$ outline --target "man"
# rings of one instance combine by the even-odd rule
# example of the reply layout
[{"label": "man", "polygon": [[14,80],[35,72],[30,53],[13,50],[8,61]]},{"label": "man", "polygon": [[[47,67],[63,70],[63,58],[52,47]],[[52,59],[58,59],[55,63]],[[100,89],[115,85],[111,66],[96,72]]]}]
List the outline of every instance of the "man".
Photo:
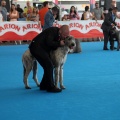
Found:
[{"label": "man", "polygon": [[30,2],[31,1],[27,1],[26,4],[27,6],[24,10],[24,17],[26,17],[26,20],[29,21],[28,16],[29,18],[30,13],[32,13],[33,9],[33,7],[31,7]]},{"label": "man", "polygon": [[1,12],[1,11],[2,10],[0,6],[0,22],[3,22],[3,16]]},{"label": "man", "polygon": [[5,6],[6,6],[6,2],[7,1],[3,0],[1,2],[1,12],[3,17],[3,21],[7,21],[7,10]]},{"label": "man", "polygon": [[19,13],[19,18],[23,18],[23,9],[19,7],[21,6],[18,4],[17,5],[17,10]]},{"label": "man", "polygon": [[98,20],[104,19],[104,16],[103,11],[100,7],[99,9],[99,5],[96,1],[95,6],[95,7],[92,11],[92,13],[95,18],[93,19]]},{"label": "man", "polygon": [[42,29],[44,25],[44,19],[45,15],[49,10],[48,6],[49,6],[48,0],[47,2],[46,0],[43,4],[43,9],[42,7],[39,11],[39,13],[41,24]]},{"label": "man", "polygon": [[114,42],[112,34],[110,32],[111,28],[116,26],[115,20],[116,18],[116,14],[118,10],[118,8],[116,7],[114,7],[111,12],[110,12],[106,15],[103,23],[101,28],[102,28],[104,36],[104,43],[103,50],[108,50],[107,43],[108,45],[108,41],[110,41],[110,49],[113,50],[114,48]]},{"label": "man", "polygon": [[49,10],[46,14],[44,19],[45,21],[43,28],[43,30],[48,29],[46,28],[52,27],[54,22],[55,22],[55,19],[59,11],[57,7],[53,7],[53,8]]},{"label": "man", "polygon": [[31,53],[36,59],[43,68],[44,72],[44,74],[42,80],[40,84],[40,90],[47,90],[49,92],[61,92],[62,90],[58,88],[55,87],[54,82],[53,75],[53,71],[54,67],[52,62],[50,58],[50,51],[52,50],[56,50],[58,47],[63,46],[64,46],[64,37],[65,39],[68,35],[69,37],[69,27],[67,25],[63,25],[63,26],[60,27],[62,28],[55,27],[51,27],[45,30],[35,37],[32,41],[29,47]]}]

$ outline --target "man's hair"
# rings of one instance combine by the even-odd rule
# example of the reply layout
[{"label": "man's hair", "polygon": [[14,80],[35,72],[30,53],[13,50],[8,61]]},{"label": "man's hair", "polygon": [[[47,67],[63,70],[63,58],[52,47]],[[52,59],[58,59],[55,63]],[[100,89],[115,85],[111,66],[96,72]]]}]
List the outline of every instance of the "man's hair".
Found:
[{"label": "man's hair", "polygon": [[116,7],[111,8],[114,10],[118,10],[118,8]]},{"label": "man's hair", "polygon": [[85,6],[85,11],[88,11],[89,10],[89,6]]},{"label": "man's hair", "polygon": [[47,6],[49,2],[48,1],[44,1],[46,2],[43,2],[43,6],[46,7],[46,4]]},{"label": "man's hair", "polygon": [[56,12],[59,12],[59,9],[56,7],[52,7],[52,10]]}]

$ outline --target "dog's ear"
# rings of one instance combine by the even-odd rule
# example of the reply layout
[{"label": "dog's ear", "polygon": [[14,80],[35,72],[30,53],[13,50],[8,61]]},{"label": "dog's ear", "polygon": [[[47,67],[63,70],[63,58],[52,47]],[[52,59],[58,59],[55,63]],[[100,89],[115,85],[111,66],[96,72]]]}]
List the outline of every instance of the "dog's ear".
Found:
[{"label": "dog's ear", "polygon": [[67,36],[66,39],[69,40],[73,39],[75,37],[71,36]]}]

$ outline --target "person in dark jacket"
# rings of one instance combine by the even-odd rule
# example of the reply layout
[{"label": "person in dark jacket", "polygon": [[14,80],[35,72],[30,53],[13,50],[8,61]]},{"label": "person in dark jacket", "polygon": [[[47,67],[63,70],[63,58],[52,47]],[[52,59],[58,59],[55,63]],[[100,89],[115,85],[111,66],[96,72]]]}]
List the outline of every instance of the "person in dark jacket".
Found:
[{"label": "person in dark jacket", "polygon": [[19,14],[19,18],[23,18],[23,9],[19,6],[21,5],[17,4],[17,8],[16,8]]},{"label": "person in dark jacket", "polygon": [[53,7],[53,8],[49,10],[46,14],[44,18],[44,23],[43,30],[48,29],[46,28],[52,27],[54,22],[55,22],[55,19],[59,11],[57,7]]},{"label": "person in dark jacket", "polygon": [[101,27],[103,31],[104,37],[104,43],[103,50],[108,50],[107,43],[108,45],[108,41],[110,41],[110,49],[113,50],[114,48],[114,42],[112,34],[110,32],[111,28],[117,26],[117,24],[115,22],[116,18],[116,14],[118,10],[118,9],[119,8],[115,7],[111,10],[113,11],[111,11],[107,14],[106,15],[103,23]]},{"label": "person in dark jacket", "polygon": [[56,88],[54,84],[53,71],[54,67],[50,57],[50,51],[52,50],[56,50],[58,47],[63,46],[64,46],[64,37],[65,39],[68,35],[69,37],[69,27],[66,25],[61,26],[60,28],[56,27],[51,27],[47,29],[46,29],[35,37],[32,41],[30,45],[29,46],[30,51],[31,53],[36,59],[43,68],[44,72],[42,80],[40,84],[40,90],[47,90],[49,92],[61,92],[62,90],[58,88]]}]

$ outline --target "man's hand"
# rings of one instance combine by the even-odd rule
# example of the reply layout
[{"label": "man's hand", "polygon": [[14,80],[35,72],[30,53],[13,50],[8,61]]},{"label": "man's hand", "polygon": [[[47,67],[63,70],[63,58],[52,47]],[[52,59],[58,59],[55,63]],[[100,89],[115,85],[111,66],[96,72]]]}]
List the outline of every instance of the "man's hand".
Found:
[{"label": "man's hand", "polygon": [[65,45],[65,41],[63,40],[61,40],[60,43],[61,46],[64,46]]},{"label": "man's hand", "polygon": [[111,26],[114,27],[115,26],[112,22]]}]

